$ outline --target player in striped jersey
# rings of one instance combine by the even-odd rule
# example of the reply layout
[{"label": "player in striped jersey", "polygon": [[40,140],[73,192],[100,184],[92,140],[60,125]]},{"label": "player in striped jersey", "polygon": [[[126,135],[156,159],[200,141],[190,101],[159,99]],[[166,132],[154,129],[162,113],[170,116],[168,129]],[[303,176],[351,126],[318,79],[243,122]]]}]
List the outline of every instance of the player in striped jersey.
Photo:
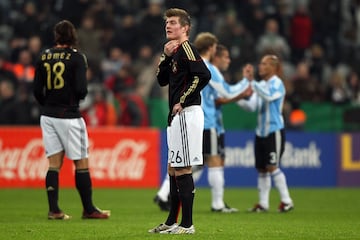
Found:
[{"label": "player in striped jersey", "polygon": [[[200,92],[208,82],[210,78],[210,73],[197,51],[189,42],[190,22],[190,18],[187,12],[181,9],[176,8],[172,8],[165,11],[165,24],[166,36],[169,41],[164,46],[164,52],[161,57],[157,73],[158,83],[162,86],[169,86],[169,109],[167,135],[168,151],[168,172],[170,180],[170,193],[171,205],[167,220],[158,226],[148,231],[152,233],[179,234],[192,234],[196,232],[193,223],[192,213],[195,190],[192,174],[192,166],[203,164],[202,149],[202,135],[204,124],[204,114],[200,105],[201,101]],[[179,225],[177,221],[180,206],[182,210],[182,218]]]},{"label": "player in striped jersey", "polygon": [[[223,51],[225,47],[221,45],[218,48],[218,41],[215,35],[208,32],[201,32],[196,37],[194,43],[204,61],[211,73],[211,79],[206,87],[201,91],[202,99],[202,107],[204,111],[205,121],[204,125],[203,152],[206,164],[208,168],[208,182],[211,188],[211,210],[214,212],[230,213],[239,211],[235,208],[229,207],[224,201],[224,188],[225,184],[224,173],[224,162],[220,155],[219,142],[219,135],[217,131],[217,110],[215,101],[220,95],[223,99],[222,103],[236,101],[249,95],[248,94],[247,89],[252,90],[248,88],[249,84],[248,80],[241,81],[237,84],[233,86],[227,84],[220,70],[226,70],[230,62],[229,54],[226,58],[226,51]],[[216,66],[210,62],[216,58],[217,59]],[[225,57],[219,59],[219,56],[223,57],[223,53]]]},{"label": "player in striped jersey", "polygon": [[[237,103],[244,108],[258,113],[255,142],[255,166],[258,172],[259,202],[252,208],[248,211],[255,212],[266,212],[269,208],[269,196],[271,188],[271,177],[279,192],[281,200],[278,210],[280,212],[286,212],[292,210],[294,206],[289,193],[285,175],[279,167],[281,157],[284,151],[285,143],[284,120],[283,121],[282,111],[285,94],[285,86],[280,78],[282,66],[278,57],[274,55],[265,55],[261,60],[259,67],[259,76],[263,79],[259,82],[251,81],[251,83],[254,93],[248,100],[241,100]],[[244,74],[249,80],[253,79],[254,71],[252,66],[247,65]]]}]

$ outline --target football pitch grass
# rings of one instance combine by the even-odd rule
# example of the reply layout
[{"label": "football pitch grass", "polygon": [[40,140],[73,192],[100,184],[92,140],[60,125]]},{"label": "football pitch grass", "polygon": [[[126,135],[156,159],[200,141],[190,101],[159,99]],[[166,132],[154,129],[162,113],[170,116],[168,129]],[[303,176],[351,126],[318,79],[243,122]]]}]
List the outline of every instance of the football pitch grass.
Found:
[{"label": "football pitch grass", "polygon": [[270,208],[269,213],[249,213],[245,211],[257,201],[257,190],[248,188],[226,188],[225,193],[225,199],[230,206],[238,208],[240,212],[231,214],[216,213],[210,212],[210,190],[206,188],[197,188],[194,206],[194,222],[196,230],[195,235],[184,236],[151,234],[146,231],[164,221],[168,214],[159,210],[152,200],[157,189],[100,189],[96,188],[93,192],[94,202],[99,208],[111,210],[111,217],[107,220],[82,220],[80,200],[77,191],[73,189],[60,189],[60,207],[73,218],[67,221],[47,220],[47,203],[45,189],[0,189],[0,239],[31,239],[38,240],[59,239],[63,240],[72,239],[184,239],[225,239],[248,239],[252,240],[261,239],[360,239],[360,188],[291,188],[290,191],[295,204],[295,210],[288,213],[278,213],[277,208],[279,201],[277,190],[272,190]]}]

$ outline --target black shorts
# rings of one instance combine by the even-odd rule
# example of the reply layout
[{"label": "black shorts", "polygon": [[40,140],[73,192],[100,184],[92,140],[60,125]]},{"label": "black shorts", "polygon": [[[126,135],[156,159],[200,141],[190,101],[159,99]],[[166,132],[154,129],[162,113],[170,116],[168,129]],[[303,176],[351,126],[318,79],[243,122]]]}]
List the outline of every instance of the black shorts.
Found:
[{"label": "black shorts", "polygon": [[218,155],[218,138],[217,133],[215,128],[210,128],[212,129],[204,129],[203,134],[203,152],[204,156],[213,156]]},{"label": "black shorts", "polygon": [[203,134],[203,152],[204,156],[211,156],[220,155],[223,160],[225,159],[225,152],[224,137],[224,133],[218,135],[215,129],[211,128],[213,129],[204,129]]},{"label": "black shorts", "polygon": [[222,133],[218,135],[218,154],[221,156],[222,160],[225,160],[225,141],[224,139],[225,135],[226,134]]},{"label": "black shorts", "polygon": [[268,137],[263,137],[255,136],[255,167],[260,169],[264,169],[268,166],[277,166],[280,164],[280,160],[285,148],[285,134],[284,129],[271,133]]}]

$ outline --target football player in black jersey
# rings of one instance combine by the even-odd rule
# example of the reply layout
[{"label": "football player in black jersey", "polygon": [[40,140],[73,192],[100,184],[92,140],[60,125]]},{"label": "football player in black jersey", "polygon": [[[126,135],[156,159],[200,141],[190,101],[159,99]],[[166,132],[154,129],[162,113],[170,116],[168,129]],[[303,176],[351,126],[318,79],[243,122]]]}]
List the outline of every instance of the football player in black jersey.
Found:
[{"label": "football player in black jersey", "polygon": [[34,95],[41,106],[40,126],[41,126],[46,155],[49,160],[49,168],[45,179],[49,206],[48,219],[56,219],[65,220],[70,219],[70,216],[64,213],[60,208],[58,204],[59,180],[59,172],[63,163],[65,153],[68,158],[74,161],[75,167],[75,179],[76,187],[80,195],[83,207],[82,219],[107,219],[110,215],[110,211],[106,210],[101,210],[94,206],[92,199],[92,185],[89,171],[88,160],[88,138],[87,129],[79,110],[79,101],[85,98],[87,91],[87,81],[86,77],[87,61],[85,55],[76,50],[74,47],[77,41],[76,29],[70,21],[62,20],[54,26],[55,46],[42,52],[37,60],[34,83]]},{"label": "football player in black jersey", "polygon": [[[168,170],[170,181],[170,194],[171,204],[169,214],[167,220],[158,226],[148,231],[152,233],[179,234],[191,234],[195,233],[192,216],[193,204],[195,189],[192,174],[192,166],[203,165],[202,146],[202,141],[204,125],[204,115],[201,105],[201,99],[200,92],[209,81],[211,76],[209,71],[193,45],[189,43],[190,19],[188,13],[184,10],[176,8],[172,8],[165,11],[165,30],[168,41],[164,46],[164,52],[161,57],[157,73],[157,78],[160,86],[169,86],[169,110],[167,134],[168,150]],[[182,219],[180,223],[177,223],[177,217],[181,206],[182,212]]]}]

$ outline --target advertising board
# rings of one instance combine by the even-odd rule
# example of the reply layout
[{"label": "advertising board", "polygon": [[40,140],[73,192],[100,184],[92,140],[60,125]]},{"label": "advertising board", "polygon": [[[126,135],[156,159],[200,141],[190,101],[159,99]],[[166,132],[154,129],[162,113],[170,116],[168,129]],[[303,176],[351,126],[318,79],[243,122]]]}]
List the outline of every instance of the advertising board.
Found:
[{"label": "advertising board", "polygon": [[[93,187],[155,187],[159,185],[160,165],[159,167],[160,149],[160,135],[158,129],[140,128],[89,128],[89,164]],[[0,187],[44,187],[44,180],[48,166],[48,161],[45,155],[43,145],[40,128],[36,127],[18,127],[16,128],[0,128]],[[60,175],[60,185],[66,187],[74,187],[74,166],[71,160],[65,159]]]}]

